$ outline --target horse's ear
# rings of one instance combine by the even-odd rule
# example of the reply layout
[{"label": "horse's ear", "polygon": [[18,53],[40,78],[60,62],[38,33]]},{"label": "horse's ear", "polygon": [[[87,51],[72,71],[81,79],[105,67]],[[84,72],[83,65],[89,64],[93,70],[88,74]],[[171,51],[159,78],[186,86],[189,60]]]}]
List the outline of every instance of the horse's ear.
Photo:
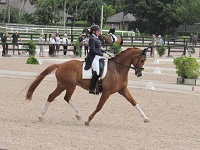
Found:
[{"label": "horse's ear", "polygon": [[142,50],[142,55],[146,56],[146,54],[148,50],[148,48],[144,48],[146,49]]}]

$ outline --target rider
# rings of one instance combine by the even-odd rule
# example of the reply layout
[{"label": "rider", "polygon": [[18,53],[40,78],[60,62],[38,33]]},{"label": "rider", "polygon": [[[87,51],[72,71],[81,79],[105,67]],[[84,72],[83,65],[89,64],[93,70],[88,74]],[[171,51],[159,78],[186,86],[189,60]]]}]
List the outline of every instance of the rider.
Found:
[{"label": "rider", "polygon": [[114,38],[115,34],[115,29],[114,24],[111,24],[110,30],[109,30],[108,34],[111,35],[111,36],[113,40],[114,43],[115,41],[115,36]]},{"label": "rider", "polygon": [[95,88],[94,88],[97,81],[98,80],[100,71],[99,66],[99,59],[103,58],[102,57],[102,56],[107,58],[109,57],[101,48],[100,39],[99,41],[98,36],[100,33],[100,27],[97,25],[92,25],[90,29],[89,46],[89,52],[86,59],[86,65],[84,69],[87,70],[89,70],[91,67],[93,71],[93,75],[90,83],[89,92],[91,94],[96,94]]}]

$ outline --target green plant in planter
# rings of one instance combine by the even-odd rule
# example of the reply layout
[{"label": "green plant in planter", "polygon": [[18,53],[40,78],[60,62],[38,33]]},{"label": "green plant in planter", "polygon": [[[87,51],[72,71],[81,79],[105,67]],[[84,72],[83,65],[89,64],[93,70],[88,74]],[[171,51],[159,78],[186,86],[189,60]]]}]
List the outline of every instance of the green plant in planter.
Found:
[{"label": "green plant in planter", "polygon": [[166,50],[165,45],[165,44],[160,45],[162,46],[157,47],[157,50],[158,54],[160,57],[164,55]]},{"label": "green plant in planter", "polygon": [[39,64],[38,60],[33,56],[30,56],[27,60],[27,64]]},{"label": "green plant in planter", "polygon": [[122,50],[120,45],[118,43],[114,42],[112,46],[110,46],[109,50],[114,51],[114,54],[116,54],[120,53],[121,49]]},{"label": "green plant in planter", "polygon": [[192,52],[190,53],[194,54],[195,52],[195,48],[193,47],[191,47]]},{"label": "green plant in planter", "polygon": [[175,58],[174,57],[174,61],[173,61],[176,67],[176,73],[177,73],[179,77],[184,78],[193,79],[197,79],[200,74],[200,66],[195,58],[194,58],[183,56]]},{"label": "green plant in planter", "polygon": [[34,56],[36,52],[36,45],[32,40],[28,42],[27,45],[28,51],[30,56]]},{"label": "green plant in planter", "polygon": [[75,55],[78,56],[78,54],[81,58],[81,54],[82,54],[80,46],[78,41],[77,40],[74,44],[75,51]]},{"label": "green plant in planter", "polygon": [[190,58],[192,55],[190,55],[195,53],[195,48],[193,47],[187,47],[187,50]]}]

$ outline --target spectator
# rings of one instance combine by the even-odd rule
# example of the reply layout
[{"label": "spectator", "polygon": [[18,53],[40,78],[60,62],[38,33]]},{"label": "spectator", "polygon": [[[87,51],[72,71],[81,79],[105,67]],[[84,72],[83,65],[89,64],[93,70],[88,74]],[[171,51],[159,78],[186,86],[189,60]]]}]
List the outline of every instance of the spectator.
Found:
[{"label": "spectator", "polygon": [[10,38],[11,42],[12,40],[13,50],[13,55],[14,53],[15,46],[17,46],[18,48],[18,55],[22,54],[19,52],[19,51],[18,38],[22,43],[22,41],[19,34],[18,35],[18,31],[16,31],[15,34],[13,34]]},{"label": "spectator", "polygon": [[2,56],[6,56],[8,53],[8,49],[7,38],[8,32],[4,32],[1,37],[2,47],[3,47]]},{"label": "spectator", "polygon": [[82,48],[83,40],[82,33],[80,33],[79,36],[78,40],[80,47],[82,53]]},{"label": "spectator", "polygon": [[55,54],[55,38],[54,34],[52,34],[50,40],[49,45],[50,43],[49,48],[49,56],[54,57],[55,56],[54,52]]},{"label": "spectator", "polygon": [[89,41],[89,36],[86,36],[84,40],[84,44],[85,44],[84,48],[85,52],[85,57],[88,53],[88,49],[89,45],[88,47]]},{"label": "spectator", "polygon": [[164,44],[164,42],[160,34],[157,38],[157,45],[160,46],[163,44]]},{"label": "spectator", "polygon": [[64,43],[63,50],[64,48],[63,54],[66,55],[67,53],[68,44],[70,44],[70,42],[67,36],[67,34],[64,34],[63,41],[63,45]]},{"label": "spectator", "polygon": [[156,34],[152,35],[152,43],[151,41],[150,46],[152,46],[152,49],[151,56],[154,57],[156,53],[156,43],[157,45],[156,35],[154,35]]},{"label": "spectator", "polygon": [[56,33],[55,43],[56,45],[56,51],[58,57],[60,46],[60,40],[59,33]]},{"label": "spectator", "polygon": [[40,49],[39,54],[40,57],[44,57],[44,49],[42,44],[45,44],[43,37],[43,36],[42,32],[40,35],[39,42],[40,46],[39,44]]}]

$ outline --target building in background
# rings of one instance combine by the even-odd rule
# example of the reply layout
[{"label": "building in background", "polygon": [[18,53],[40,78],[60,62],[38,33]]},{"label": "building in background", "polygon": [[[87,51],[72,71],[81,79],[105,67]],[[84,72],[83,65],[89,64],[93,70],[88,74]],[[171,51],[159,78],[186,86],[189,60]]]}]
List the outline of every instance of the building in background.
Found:
[{"label": "building in background", "polygon": [[126,14],[126,16],[123,12],[119,12],[121,13],[118,13],[114,15],[109,18],[108,18],[106,26],[107,25],[114,24],[115,28],[118,30],[128,30],[128,23],[134,21],[136,21],[136,19],[134,15],[130,13]]}]

